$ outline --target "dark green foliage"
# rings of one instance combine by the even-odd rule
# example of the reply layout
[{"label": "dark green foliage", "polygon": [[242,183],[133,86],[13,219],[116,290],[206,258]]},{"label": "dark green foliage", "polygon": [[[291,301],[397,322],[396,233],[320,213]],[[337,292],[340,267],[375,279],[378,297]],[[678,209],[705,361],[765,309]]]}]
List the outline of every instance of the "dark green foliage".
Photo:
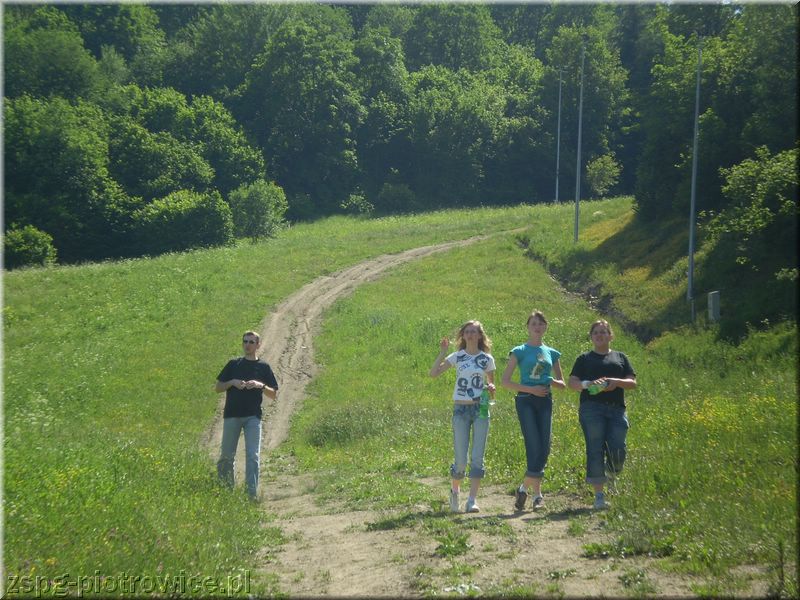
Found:
[{"label": "dark green foliage", "polygon": [[425,4],[416,11],[413,23],[406,34],[406,53],[410,70],[417,70],[427,65],[442,66],[453,70],[464,69],[473,71],[485,69],[496,63],[498,46],[501,42],[500,31],[493,21],[488,7],[483,5]]},{"label": "dark green foliage", "polygon": [[341,26],[336,13],[322,13],[318,19],[288,21],[271,37],[263,53],[254,62],[237,108],[261,146],[270,149],[266,155],[269,170],[289,195],[307,194],[313,198],[318,215],[335,212],[343,200],[347,198],[357,183],[358,167],[354,132],[363,117],[363,109],[353,70],[356,62],[351,43],[341,32]]},{"label": "dark green foliage", "polygon": [[[657,220],[671,214],[688,212],[691,174],[693,121],[698,44],[702,44],[701,113],[697,180],[698,206],[701,210],[722,210],[726,205],[719,168],[728,168],[752,156],[756,146],[765,145],[774,153],[795,146],[797,135],[797,7],[786,5],[748,5],[736,11],[729,7],[676,7],[658,12],[650,27],[664,48],[653,56],[652,84],[643,97],[641,130],[646,136],[638,166],[636,186],[637,210],[647,220]],[[699,21],[713,15],[706,28]],[[708,36],[698,41],[695,30]]]},{"label": "dark green foliage", "polygon": [[[289,220],[306,220],[343,212],[360,214],[417,211],[441,207],[553,201],[556,151],[560,152],[560,200],[570,198],[575,185],[581,50],[586,49],[581,171],[581,195],[636,192],[636,209],[643,222],[660,223],[686,214],[690,195],[695,72],[699,35],[703,50],[697,210],[723,214],[729,207],[724,171],[753,158],[757,147],[766,146],[772,157],[797,145],[797,6],[782,4],[765,5],[449,4],[336,6],[315,4],[233,4],[201,6],[115,4],[8,5],[4,12],[4,81],[7,103],[6,223],[30,224],[51,234],[60,260],[70,262],[140,253],[133,213],[181,189],[228,197],[259,180],[275,182],[287,195]],[[555,148],[561,79],[560,147]]]},{"label": "dark green foliage", "polygon": [[122,117],[114,120],[113,132],[109,146],[110,170],[112,175],[130,194],[141,197],[148,201],[182,189],[201,191],[208,190],[214,177],[214,171],[192,145],[180,141],[165,131],[152,132],[127,117]]},{"label": "dark green foliage", "polygon": [[254,240],[271,236],[284,224],[284,217],[288,206],[285,195],[282,189],[276,185],[262,180],[258,180],[251,184],[243,186],[233,191],[228,198],[228,203],[231,209],[234,227],[234,234],[238,237],[248,237]]},{"label": "dark green foliage", "polygon": [[796,148],[773,156],[764,146],[756,151],[756,159],[748,159],[722,172],[725,182],[723,191],[730,204],[728,209],[711,217],[702,229],[714,247],[707,261],[708,268],[702,272],[698,283],[704,291],[720,290],[725,300],[725,309],[722,313],[722,326],[724,334],[736,337],[744,335],[742,324],[748,322],[756,325],[796,317],[798,272],[797,255],[798,177]]},{"label": "dark green foliage", "polygon": [[422,208],[411,189],[406,184],[395,184],[386,182],[382,187],[376,199],[376,208],[379,213],[387,214],[396,213],[406,213],[413,212]]},{"label": "dark green foliage", "polygon": [[166,82],[187,94],[206,94],[224,100],[243,82],[255,59],[263,50],[271,35],[291,13],[291,8],[284,5],[256,4],[231,5],[211,5],[207,11],[175,34],[175,41],[170,46],[165,67]]},{"label": "dark green foliage", "polygon": [[62,260],[70,261],[117,256],[119,237],[124,234],[126,220],[137,205],[137,201],[128,196],[110,176],[108,153],[109,125],[100,109],[91,103],[79,102],[73,105],[61,98],[44,100],[23,96],[13,100],[6,100],[5,120],[6,148],[5,215],[6,223],[31,224],[53,236],[54,243]]},{"label": "dark green foliage", "polygon": [[159,85],[162,81],[162,75],[165,45],[165,34],[159,27],[159,18],[150,6],[130,3],[121,4],[67,4],[60,7],[78,27],[86,46],[96,58],[100,59],[103,46],[112,46],[128,63],[138,82],[145,85]]},{"label": "dark green foliage", "polygon": [[186,190],[181,190],[152,202],[135,213],[136,231],[142,253],[154,254],[227,244],[233,239],[233,221],[230,209],[217,192],[199,193]]},{"label": "dark green foliage", "polygon": [[615,159],[613,152],[596,158],[587,163],[586,170],[586,177],[589,185],[592,190],[597,196],[602,197],[606,195],[617,183],[621,171],[619,163]]},{"label": "dark green foliage", "polygon": [[95,92],[100,82],[97,63],[86,48],[80,35],[64,15],[52,7],[37,7],[32,10],[19,10],[7,9],[6,25],[3,37],[4,51],[4,90],[7,97],[14,98],[26,93],[36,96],[60,96],[68,98],[88,97]]},{"label": "dark green foliage", "polygon": [[57,255],[56,250],[52,243],[52,236],[30,225],[26,225],[23,227],[13,226],[5,233],[3,241],[3,261],[5,269],[12,269],[25,266],[47,266],[55,263]]},{"label": "dark green foliage", "polygon": [[222,104],[207,96],[194,97],[191,105],[192,117],[189,135],[189,139],[193,141],[199,153],[214,170],[213,186],[225,195],[235,188],[265,176],[264,161],[260,151],[252,146],[247,140],[239,125],[230,113]]}]

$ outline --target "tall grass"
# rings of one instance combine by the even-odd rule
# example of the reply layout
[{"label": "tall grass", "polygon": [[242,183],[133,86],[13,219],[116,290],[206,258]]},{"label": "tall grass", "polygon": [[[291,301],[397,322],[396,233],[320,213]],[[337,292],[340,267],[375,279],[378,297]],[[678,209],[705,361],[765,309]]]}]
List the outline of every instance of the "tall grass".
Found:
[{"label": "tall grass", "polygon": [[[480,318],[493,341],[499,371],[505,367],[508,350],[526,339],[525,319],[533,307],[543,310],[551,323],[545,342],[560,350],[566,375],[578,353],[589,348],[588,326],[599,314],[559,287],[540,264],[524,256],[516,236],[508,235],[407,265],[378,282],[364,286],[328,312],[322,337],[316,342],[324,368],[292,430],[291,447],[307,469],[316,469],[327,482],[322,491],[354,506],[401,507],[413,503],[432,506],[445,497],[452,446],[450,426],[452,375],[432,381],[427,375],[442,335],[451,334],[467,319]],[[681,327],[644,345],[612,319],[616,329],[613,347],[626,351],[638,373],[639,389],[627,394],[630,420],[629,458],[609,522],[617,541],[609,547],[586,550],[625,555],[642,553],[667,557],[672,569],[718,575],[738,564],[775,565],[781,547],[787,556],[796,556],[797,339],[795,326],[783,325],[766,332],[752,332],[739,347],[718,340],[714,327]],[[544,489],[583,495],[588,505],[591,497],[584,479],[584,444],[577,418],[577,393],[556,390],[553,449]],[[524,473],[524,452],[510,392],[501,391],[494,411],[487,454],[487,481],[512,487]],[[525,233],[554,252],[573,252],[562,224],[568,207],[550,207],[537,212],[536,224]],[[601,205],[587,215],[587,237],[624,216],[618,201]],[[661,282],[641,283],[639,311],[657,301]],[[418,481],[421,476],[441,476],[442,489],[434,490]]]},{"label": "tall grass", "polygon": [[[67,575],[146,576],[180,573],[217,577],[240,573],[252,567],[253,553],[260,547],[281,542],[279,529],[260,526],[263,515],[240,495],[216,487],[213,466],[201,441],[211,425],[217,402],[212,383],[226,360],[240,351],[239,336],[244,329],[255,328],[275,304],[313,278],[382,253],[523,225],[531,219],[532,208],[524,207],[447,211],[421,216],[367,220],[336,218],[292,228],[265,243],[120,262],[17,271],[4,274],[3,337],[5,570],[9,576],[53,578]],[[270,581],[260,581],[252,592],[272,592]]]},{"label": "tall grass", "polygon": [[[217,400],[212,383],[226,359],[240,351],[240,331],[256,327],[273,306],[311,279],[378,254],[527,225],[530,245],[546,247],[557,256],[572,249],[571,206],[480,209],[373,220],[337,218],[293,228],[265,243],[113,263],[11,272],[4,276],[4,450],[5,572],[17,576],[105,575],[185,573],[221,577],[251,570],[256,549],[281,543],[280,525],[246,502],[244,494],[217,488],[203,438],[212,422]],[[586,329],[596,313],[557,285],[541,265],[525,257],[516,235],[509,234],[401,267],[333,307],[317,344],[324,368],[293,427],[287,449],[326,482],[321,489],[348,504],[394,507],[435,506],[445,494],[420,483],[419,476],[441,476],[444,489],[451,452],[449,420],[451,380],[426,377],[440,338],[469,318],[481,318],[493,340],[500,370],[509,348],[525,339],[525,320],[532,307],[544,309],[552,325],[545,340],[563,352],[564,371],[588,344]],[[797,556],[795,509],[796,329],[786,328],[755,334],[737,348],[715,341],[713,330],[683,329],[644,346],[618,326],[614,346],[627,352],[639,374],[640,388],[630,394],[630,460],[609,522],[619,536],[614,552],[653,551],[671,555],[675,568],[713,571],[744,562],[771,563],[781,542],[787,557]],[[577,395],[556,391],[555,440],[545,488],[589,495],[583,482],[583,442],[577,422]],[[513,485],[524,472],[523,451],[510,394],[501,391],[494,415],[487,456],[489,481]],[[630,211],[625,199],[583,204],[580,244],[599,246]],[[256,594],[281,592],[267,575],[254,581]],[[659,301],[645,277],[641,294],[642,303]]]}]

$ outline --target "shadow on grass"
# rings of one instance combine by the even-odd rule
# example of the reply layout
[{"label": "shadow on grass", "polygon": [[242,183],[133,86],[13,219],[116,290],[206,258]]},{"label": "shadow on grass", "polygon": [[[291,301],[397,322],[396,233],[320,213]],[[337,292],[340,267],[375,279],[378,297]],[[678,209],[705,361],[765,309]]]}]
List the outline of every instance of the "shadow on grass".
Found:
[{"label": "shadow on grass", "polygon": [[641,222],[634,217],[592,249],[577,247],[555,256],[549,256],[536,249],[524,236],[516,238],[526,256],[543,264],[547,270],[569,290],[580,295],[596,310],[603,314],[611,316],[640,341],[646,343],[659,336],[665,331],[690,322],[690,306],[684,298],[678,297],[667,305],[638,319],[622,312],[615,304],[615,291],[596,279],[595,274],[609,268],[618,274],[631,269],[647,269],[646,280],[651,281],[659,278],[675,267],[676,263],[686,257],[688,241],[682,222],[675,221],[654,225]]}]

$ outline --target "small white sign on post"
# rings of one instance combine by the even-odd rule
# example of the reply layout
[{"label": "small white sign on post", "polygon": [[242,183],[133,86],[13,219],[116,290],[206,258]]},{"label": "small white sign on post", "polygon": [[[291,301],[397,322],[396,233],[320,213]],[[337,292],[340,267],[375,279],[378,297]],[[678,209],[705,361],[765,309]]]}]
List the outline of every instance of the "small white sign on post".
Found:
[{"label": "small white sign on post", "polygon": [[708,317],[710,322],[718,322],[720,319],[720,291],[713,291],[708,293]]}]

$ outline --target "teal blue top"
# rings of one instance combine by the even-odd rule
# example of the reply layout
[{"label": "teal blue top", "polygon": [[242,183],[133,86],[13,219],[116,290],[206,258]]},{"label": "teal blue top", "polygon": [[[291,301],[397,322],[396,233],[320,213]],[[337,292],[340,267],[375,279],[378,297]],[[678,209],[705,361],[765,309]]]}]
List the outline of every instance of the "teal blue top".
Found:
[{"label": "teal blue top", "polygon": [[520,373],[520,384],[532,386],[539,385],[549,385],[553,378],[552,374],[553,364],[559,360],[561,353],[558,351],[545,345],[533,346],[526,343],[512,349],[510,353],[516,357]]}]

